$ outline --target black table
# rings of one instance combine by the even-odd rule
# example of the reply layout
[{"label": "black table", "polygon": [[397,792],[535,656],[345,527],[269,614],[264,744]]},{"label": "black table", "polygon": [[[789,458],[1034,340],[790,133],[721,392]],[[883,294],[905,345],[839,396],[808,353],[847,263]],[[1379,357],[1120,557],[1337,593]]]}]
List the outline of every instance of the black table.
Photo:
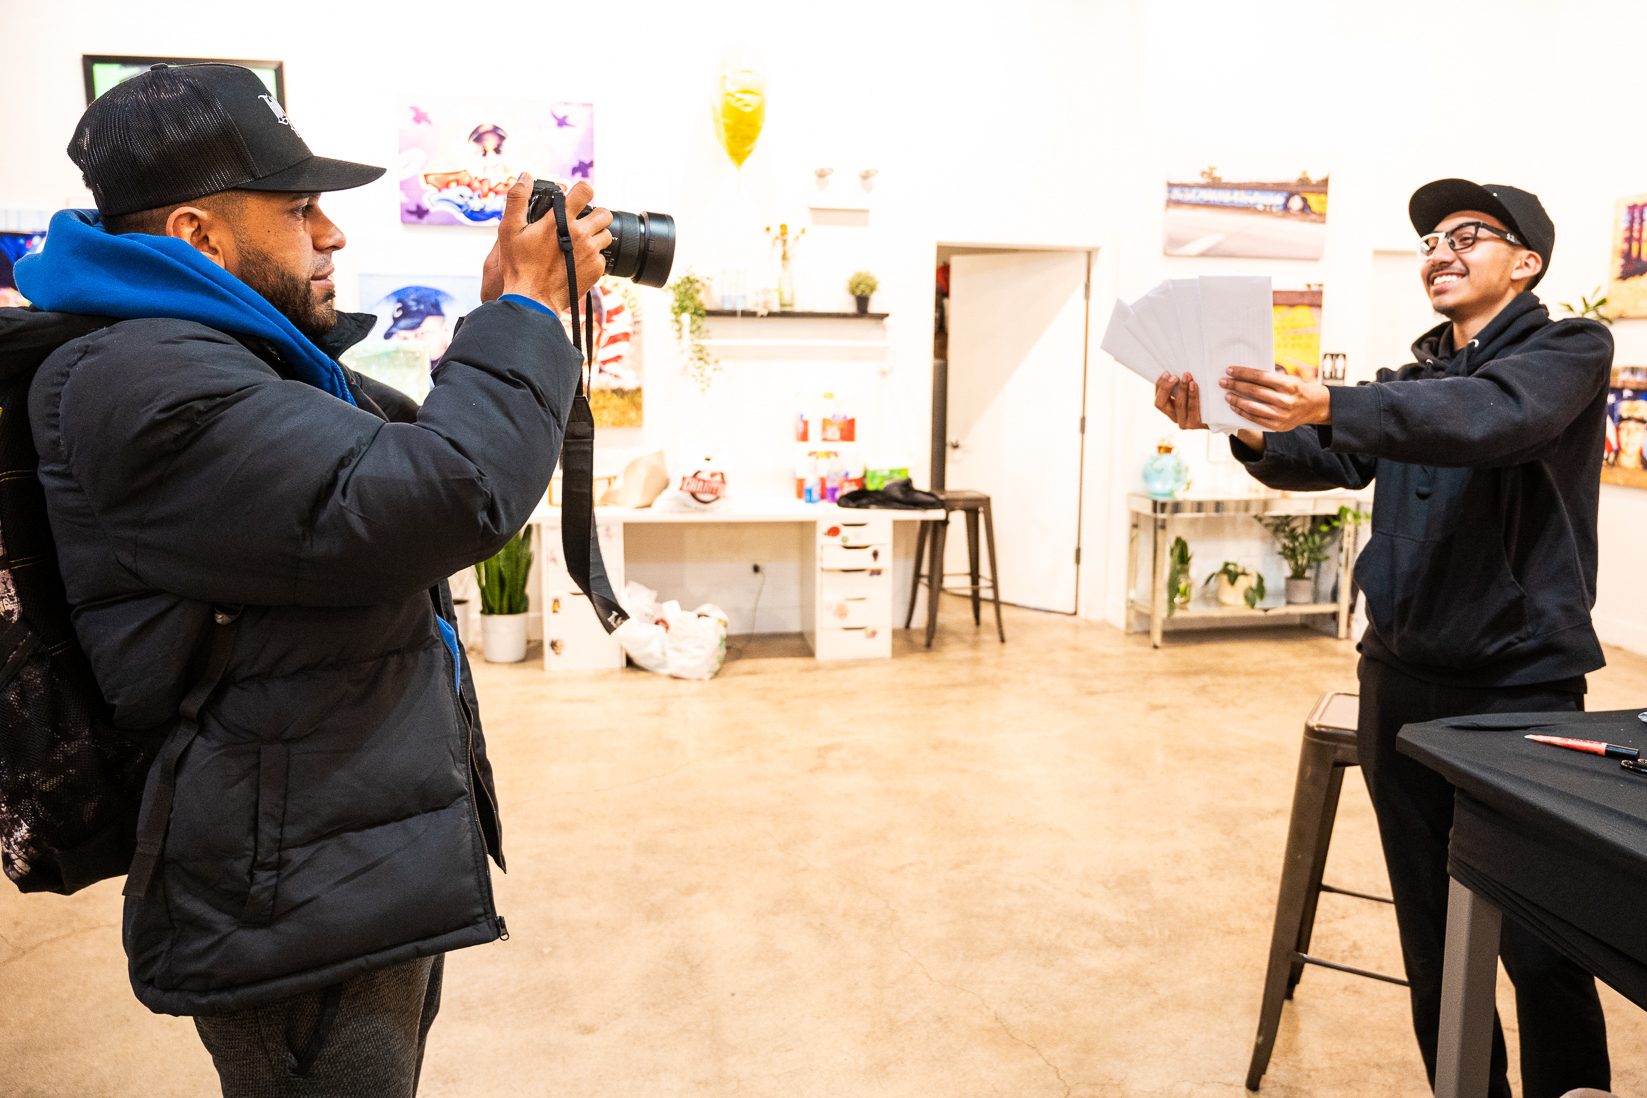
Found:
[{"label": "black table", "polygon": [[1647,1009],[1647,776],[1621,770],[1619,761],[1524,740],[1528,733],[1601,740],[1647,750],[1647,726],[1632,710],[1597,714],[1493,714],[1408,726],[1399,734],[1398,749],[1438,771],[1455,786],[1455,815],[1449,850],[1450,890],[1436,1098],[1471,1098],[1486,1092],[1501,912],[1507,912],[1640,1007]]}]

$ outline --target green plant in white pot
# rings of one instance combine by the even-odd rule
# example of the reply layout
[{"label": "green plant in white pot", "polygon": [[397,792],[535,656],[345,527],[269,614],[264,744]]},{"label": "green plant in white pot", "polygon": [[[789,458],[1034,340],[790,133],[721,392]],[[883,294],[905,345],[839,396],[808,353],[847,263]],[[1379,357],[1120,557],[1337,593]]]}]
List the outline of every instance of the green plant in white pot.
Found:
[{"label": "green plant in white pot", "polygon": [[1292,516],[1258,517],[1257,521],[1275,538],[1279,554],[1287,566],[1288,574],[1285,584],[1286,603],[1291,604],[1306,604],[1314,601],[1314,568],[1330,558],[1333,543],[1338,535],[1339,521],[1337,516]]},{"label": "green plant in white pot", "polygon": [[510,663],[524,661],[526,649],[526,627],[529,605],[527,586],[532,560],[530,525],[513,537],[492,557],[474,566],[480,591],[482,640],[484,655],[488,662]]},{"label": "green plant in white pot", "polygon": [[1217,581],[1216,593],[1219,604],[1226,607],[1236,607],[1244,603],[1250,609],[1255,609],[1266,596],[1265,580],[1261,574],[1257,574],[1234,562],[1225,561],[1218,570],[1208,576],[1202,586],[1210,585]]}]

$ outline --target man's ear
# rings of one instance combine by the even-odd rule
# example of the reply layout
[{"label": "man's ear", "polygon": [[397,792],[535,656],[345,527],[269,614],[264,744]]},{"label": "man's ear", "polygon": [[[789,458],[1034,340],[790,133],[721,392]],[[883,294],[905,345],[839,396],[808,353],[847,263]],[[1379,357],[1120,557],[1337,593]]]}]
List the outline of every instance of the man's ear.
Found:
[{"label": "man's ear", "polygon": [[1538,275],[1544,268],[1543,257],[1531,250],[1523,249],[1518,253],[1512,271],[1512,283],[1525,283]]},{"label": "man's ear", "polygon": [[233,242],[226,222],[208,210],[193,206],[179,206],[168,215],[164,235],[183,240],[220,267],[227,268],[233,253]]}]

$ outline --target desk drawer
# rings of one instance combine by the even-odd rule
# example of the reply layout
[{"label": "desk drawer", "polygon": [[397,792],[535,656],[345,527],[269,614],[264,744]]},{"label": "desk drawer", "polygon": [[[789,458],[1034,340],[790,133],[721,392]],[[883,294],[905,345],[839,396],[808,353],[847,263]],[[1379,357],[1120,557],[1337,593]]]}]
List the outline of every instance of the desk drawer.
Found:
[{"label": "desk drawer", "polygon": [[887,516],[866,515],[819,521],[819,547],[831,546],[852,547],[875,546],[885,547],[891,544],[892,520]]},{"label": "desk drawer", "polygon": [[839,660],[891,658],[891,630],[887,628],[868,627],[860,628],[830,628],[820,627],[815,634],[814,654],[818,660]]},{"label": "desk drawer", "polygon": [[832,598],[825,597],[820,600],[818,625],[820,630],[830,628],[852,628],[873,627],[885,630],[891,626],[890,604],[884,596],[879,593],[872,595],[863,595]]},{"label": "desk drawer", "polygon": [[820,571],[818,578],[818,597],[820,609],[833,602],[849,599],[862,599],[877,600],[890,604],[891,598],[891,574],[889,568],[879,568],[848,571]]},{"label": "desk drawer", "polygon": [[852,546],[830,543],[825,543],[819,547],[819,568],[827,570],[851,570],[889,567],[891,558],[890,548],[877,545]]}]

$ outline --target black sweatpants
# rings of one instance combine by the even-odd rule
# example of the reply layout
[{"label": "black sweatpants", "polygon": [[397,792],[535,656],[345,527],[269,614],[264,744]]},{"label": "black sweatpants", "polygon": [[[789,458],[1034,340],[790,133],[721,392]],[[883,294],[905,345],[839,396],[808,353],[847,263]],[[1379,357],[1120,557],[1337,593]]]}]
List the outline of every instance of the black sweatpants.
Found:
[{"label": "black sweatpants", "polygon": [[[1482,713],[1582,711],[1583,694],[1544,686],[1481,689],[1441,686],[1416,679],[1378,661],[1362,659],[1360,673],[1359,755],[1377,819],[1392,889],[1417,1038],[1432,1086],[1435,1078],[1448,894],[1447,849],[1453,814],[1453,788],[1436,772],[1396,750],[1396,734],[1407,724]],[[1520,1039],[1523,1098],[1555,1098],[1578,1087],[1610,1088],[1610,1071],[1604,1021],[1593,977],[1506,915],[1500,954],[1514,986]],[[1510,1098],[1503,1032],[1495,1015],[1489,1093],[1492,1098]]]},{"label": "black sweatpants", "polygon": [[412,1098],[416,1093],[426,1039],[439,1008],[444,958],[439,954],[363,974],[335,986],[303,994],[266,1006],[195,1018],[196,1027],[217,1068],[225,1098]]}]

